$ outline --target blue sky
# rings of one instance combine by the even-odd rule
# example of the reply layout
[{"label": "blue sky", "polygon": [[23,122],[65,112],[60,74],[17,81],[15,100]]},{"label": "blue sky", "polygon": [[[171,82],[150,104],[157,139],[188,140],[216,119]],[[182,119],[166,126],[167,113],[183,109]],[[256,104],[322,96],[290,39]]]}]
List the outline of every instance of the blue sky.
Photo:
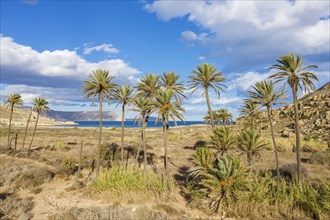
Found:
[{"label": "blue sky", "polygon": [[[98,110],[90,105],[90,101],[82,99],[81,89],[82,81],[87,79],[87,74],[98,68],[107,69],[115,76],[118,83],[135,83],[145,74],[150,73],[161,74],[166,71],[173,71],[180,74],[183,81],[188,80],[188,76],[197,65],[206,62],[216,65],[224,74],[228,88],[221,96],[220,101],[212,92],[211,99],[213,109],[226,108],[238,117],[238,109],[246,95],[246,91],[256,82],[266,78],[271,72],[267,67],[276,63],[276,59],[284,54],[292,52],[303,55],[306,65],[315,64],[319,66],[315,71],[321,81],[315,83],[319,87],[330,80],[329,44],[330,32],[329,22],[330,6],[329,1],[174,1],[83,1],[9,0],[1,2],[1,81],[0,88],[2,101],[8,94],[15,92],[21,93],[27,105],[33,97],[42,96],[50,101],[53,110],[77,111]],[[196,92],[184,103],[186,120],[202,120],[207,108],[201,92]],[[113,105],[106,106],[105,110],[121,111]],[[127,117],[134,117],[133,113],[128,113]]]}]

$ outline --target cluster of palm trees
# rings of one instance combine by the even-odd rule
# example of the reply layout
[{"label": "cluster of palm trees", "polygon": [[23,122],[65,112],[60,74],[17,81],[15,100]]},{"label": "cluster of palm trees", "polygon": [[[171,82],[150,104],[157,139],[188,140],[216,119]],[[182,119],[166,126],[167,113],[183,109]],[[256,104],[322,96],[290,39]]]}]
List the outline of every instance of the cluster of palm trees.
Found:
[{"label": "cluster of palm trees", "polygon": [[[145,130],[151,114],[157,114],[157,121],[162,121],[164,145],[164,170],[163,175],[166,180],[168,177],[168,160],[167,156],[168,136],[169,123],[170,119],[176,124],[177,119],[183,121],[184,108],[182,106],[183,100],[187,98],[184,93],[186,89],[182,82],[179,81],[180,75],[173,72],[166,72],[160,76],[153,74],[148,74],[141,78],[135,87],[127,85],[118,85],[113,82],[114,78],[110,76],[109,72],[105,70],[97,70],[88,75],[89,79],[83,82],[82,90],[86,99],[91,97],[93,104],[98,97],[100,115],[99,146],[97,158],[97,163],[96,176],[99,177],[100,167],[100,154],[102,135],[102,102],[105,100],[109,102],[116,102],[122,106],[122,126],[121,149],[121,164],[123,164],[124,134],[125,116],[125,106],[128,105],[134,106],[130,110],[140,113],[136,119],[142,126],[141,143],[144,154],[144,167],[143,172],[146,172],[147,161],[146,142],[145,144],[146,134]],[[197,66],[197,70],[192,71],[193,75],[189,77],[189,84],[193,94],[198,88],[203,88],[203,93],[205,94],[209,112],[212,112],[209,95],[209,88],[212,88],[220,98],[220,91],[227,86],[221,83],[225,80],[220,72],[212,65],[206,63],[201,65]],[[220,119],[224,122],[231,120],[231,116],[226,110],[218,112],[222,114]],[[211,124],[214,129],[214,120],[211,114],[209,114]],[[137,156],[137,158],[140,152],[140,147]]]},{"label": "cluster of palm trees", "polygon": [[[36,119],[36,121],[34,127],[33,135],[28,148],[28,154],[30,154],[30,151],[32,146],[36,131],[39,119],[40,113],[44,112],[49,110],[48,103],[44,98],[38,97],[40,98],[34,98],[32,101],[32,108],[27,121],[23,140],[22,147],[23,148],[24,148],[29,124],[33,113],[35,110],[37,114]],[[4,102],[4,103],[8,109],[9,106],[10,110],[10,117],[9,121],[8,136],[7,145],[10,149],[11,145],[11,140],[10,138],[11,134],[11,130],[12,118],[15,106],[16,107],[22,107],[23,105],[23,100],[20,94],[10,94]]]},{"label": "cluster of palm trees", "polygon": [[[284,88],[287,84],[291,88],[294,102],[295,125],[296,143],[297,167],[297,174],[299,187],[301,187],[301,176],[300,141],[299,113],[297,99],[298,88],[304,92],[310,91],[315,89],[315,86],[312,80],[319,80],[314,73],[307,71],[311,68],[317,68],[316,65],[303,66],[303,61],[302,56],[296,56],[292,53],[281,56],[277,61],[279,63],[273,65],[269,68],[280,71],[269,76],[270,79],[275,79],[275,83],[271,80],[266,80],[256,83],[248,93],[250,98],[245,100],[242,108],[241,113],[245,115],[249,123],[252,130],[256,129],[255,123],[258,118],[258,109],[265,107],[267,111],[269,123],[271,131],[273,145],[274,145],[277,180],[277,188],[279,185],[279,175],[278,152],[274,133],[272,113],[272,106],[278,104],[284,104],[283,100],[286,98]],[[275,90],[275,84],[285,81],[280,90]]]},{"label": "cluster of palm trees", "polygon": [[[228,109],[220,109],[218,110],[212,111],[212,116],[214,123],[216,123],[218,125],[222,124],[223,125],[227,125],[232,123],[232,113],[230,113]],[[207,123],[211,123],[211,120],[209,112],[204,118],[204,122]]]}]

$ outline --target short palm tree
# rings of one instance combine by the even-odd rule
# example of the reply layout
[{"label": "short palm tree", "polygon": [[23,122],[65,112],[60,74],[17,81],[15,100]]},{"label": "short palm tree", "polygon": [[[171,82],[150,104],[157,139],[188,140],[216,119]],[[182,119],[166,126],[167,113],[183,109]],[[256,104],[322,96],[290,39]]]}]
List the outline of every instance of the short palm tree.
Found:
[{"label": "short palm tree", "polygon": [[108,101],[109,103],[113,99],[113,95],[117,86],[118,85],[112,82],[114,78],[114,77],[110,76],[110,75],[109,71],[99,69],[99,70],[94,71],[90,74],[88,75],[89,79],[89,80],[83,82],[82,91],[83,89],[84,99],[89,99],[87,98],[92,97],[92,104],[94,104],[95,99],[98,95],[99,105],[99,112],[100,116],[99,129],[99,144],[98,142],[99,148],[97,154],[97,160],[96,177],[98,178],[99,176],[101,160],[101,152],[102,130],[102,104],[104,99]]},{"label": "short palm tree", "polygon": [[24,148],[26,137],[28,128],[32,115],[33,111],[33,107],[32,107],[28,118],[25,130],[25,133],[24,134],[22,147]]},{"label": "short palm tree", "polygon": [[217,149],[219,155],[223,155],[225,153],[234,146],[236,142],[236,138],[229,127],[225,126],[221,126],[221,127],[216,128],[213,132],[211,139],[210,145],[215,148]]},{"label": "short palm tree", "polygon": [[247,125],[248,127],[253,130],[255,129],[255,122],[258,118],[259,111],[259,106],[256,104],[254,100],[250,99],[246,99],[244,100],[244,104],[240,109],[240,115],[246,116],[245,117],[245,121],[246,119]]},{"label": "short palm tree", "polygon": [[7,147],[10,148],[10,141],[11,127],[12,117],[14,110],[14,106],[19,107],[23,106],[23,101],[20,94],[10,94],[4,102],[7,108],[10,107],[10,116],[9,123],[8,134]]},{"label": "short palm tree", "polygon": [[155,111],[159,113],[158,114],[157,119],[161,118],[163,124],[164,150],[164,176],[167,181],[168,174],[167,157],[168,134],[169,123],[169,119],[172,119],[176,126],[176,118],[177,118],[182,121],[183,121],[183,114],[184,110],[181,106],[181,103],[177,101],[173,101],[172,97],[173,98],[175,97],[175,93],[173,90],[165,89],[159,89],[155,98],[154,104],[155,108]]},{"label": "short palm tree", "polygon": [[187,89],[183,86],[183,83],[182,82],[178,82],[178,80],[180,77],[180,75],[173,72],[166,72],[161,76],[160,81],[160,85],[165,88],[168,89],[175,91],[174,96],[176,100],[176,101],[183,102],[183,99],[187,99],[188,98],[184,95],[184,91]]},{"label": "short palm tree", "polygon": [[286,98],[285,96],[285,92],[281,91],[274,91],[274,84],[272,81],[268,82],[265,80],[255,84],[255,86],[253,86],[253,91],[249,91],[248,93],[250,97],[255,103],[256,104],[262,107],[266,107],[267,109],[268,117],[271,130],[273,145],[274,145],[275,155],[276,166],[277,176],[277,187],[279,187],[279,168],[278,155],[278,151],[275,139],[273,126],[272,111],[272,106],[276,104],[281,104],[285,103],[282,100]]},{"label": "short palm tree", "polygon": [[250,171],[252,167],[252,161],[253,157],[260,155],[260,151],[264,149],[268,144],[266,141],[260,138],[260,133],[258,133],[254,130],[246,130],[239,133],[238,140],[239,145],[237,146],[244,152],[242,153],[246,154],[249,167]]},{"label": "short palm tree", "polygon": [[45,112],[50,110],[48,106],[48,101],[47,101],[43,98],[40,97],[38,98],[33,99],[32,103],[33,107],[36,111],[37,112],[37,116],[35,125],[32,138],[30,144],[28,148],[28,155],[30,152],[30,150],[32,146],[36,131],[40,114],[41,112]]},{"label": "short palm tree", "polygon": [[205,198],[210,201],[209,204],[210,208],[215,212],[221,211],[223,206],[230,204],[238,195],[242,190],[246,190],[248,185],[247,176],[247,171],[242,165],[240,160],[235,158],[231,158],[225,155],[216,158],[215,162],[212,167],[205,172],[200,181],[200,185],[210,190]]},{"label": "short palm tree", "polygon": [[275,69],[280,71],[270,76],[270,78],[274,78],[276,80],[275,83],[282,81],[285,81],[284,85],[288,84],[292,90],[294,105],[295,118],[296,142],[297,164],[298,184],[301,189],[301,172],[300,139],[299,114],[297,98],[298,89],[303,90],[305,92],[316,89],[312,80],[318,80],[316,75],[308,71],[308,69],[313,68],[318,68],[314,65],[303,66],[303,59],[301,55],[297,56],[293,53],[290,54],[286,54],[280,57],[277,61],[280,64],[275,64],[270,67],[270,69]]},{"label": "short palm tree", "polygon": [[[147,114],[151,114],[153,111],[153,105],[152,101],[144,96],[135,96],[135,97],[132,102],[132,105],[135,107],[132,109],[131,110],[139,113],[140,115],[139,123],[142,125],[142,133],[141,137],[142,145],[144,152],[144,168],[143,172],[145,176],[146,173],[147,161],[147,156],[145,139],[146,139],[145,133],[146,125],[146,120]],[[140,152],[140,148],[137,153],[136,161],[137,160]]]},{"label": "short palm tree", "polygon": [[189,171],[189,176],[191,176],[196,179],[208,172],[212,167],[216,159],[213,153],[206,147],[198,147],[196,150],[196,151],[193,156],[194,156],[195,162],[194,167],[190,168]]},{"label": "short palm tree", "polygon": [[[212,117],[213,121],[217,122],[218,125],[220,123],[220,119],[217,117],[219,116],[217,112],[218,111],[212,111]],[[205,115],[203,119],[206,124],[210,123],[211,125],[211,118],[209,113],[207,113],[206,117]]]},{"label": "short palm tree", "polygon": [[[141,78],[139,82],[137,83],[136,88],[138,92],[137,95],[140,96],[144,96],[150,99],[151,100],[154,98],[157,93],[157,91],[160,87],[160,77],[154,74],[150,73]],[[145,119],[146,121],[146,123],[148,123],[151,112],[148,112]]]},{"label": "short palm tree", "polygon": [[222,124],[226,125],[231,123],[232,119],[232,114],[226,109],[221,109],[217,111],[218,117],[220,122],[221,120]]},{"label": "short palm tree", "polygon": [[130,105],[133,99],[132,94],[134,90],[130,85],[129,85],[123,84],[125,85],[119,86],[115,89],[114,99],[118,101],[118,104],[121,104],[122,108],[122,125],[121,144],[121,165],[124,166],[124,158],[123,160],[124,154],[124,135],[125,117],[125,107],[126,105]]},{"label": "short palm tree", "polygon": [[203,88],[208,108],[208,112],[210,115],[210,120],[212,128],[213,129],[215,128],[214,121],[212,113],[211,105],[209,95],[209,88],[212,88],[215,92],[217,94],[218,98],[220,98],[220,94],[219,90],[222,91],[224,90],[222,89],[228,87],[222,83],[226,80],[223,76],[222,72],[218,71],[217,73],[217,68],[213,65],[212,65],[205,63],[197,66],[197,70],[193,70],[192,73],[194,74],[193,76],[189,76],[189,83],[190,89],[194,89],[192,91],[193,94],[197,89]]}]

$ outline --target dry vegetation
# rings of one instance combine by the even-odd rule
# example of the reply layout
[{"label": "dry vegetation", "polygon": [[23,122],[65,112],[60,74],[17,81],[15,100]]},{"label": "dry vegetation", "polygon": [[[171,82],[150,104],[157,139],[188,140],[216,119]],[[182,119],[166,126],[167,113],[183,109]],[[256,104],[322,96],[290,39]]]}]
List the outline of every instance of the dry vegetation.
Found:
[{"label": "dry vegetation", "polygon": [[[93,162],[96,157],[98,129],[41,127],[37,132],[31,155],[27,156],[26,149],[21,148],[21,138],[24,131],[21,127],[16,151],[5,149],[1,145],[0,199],[0,214],[5,218],[42,218],[61,219],[66,218],[91,219],[100,218],[125,219],[130,218],[141,219],[170,218],[189,219],[194,218],[219,219],[222,213],[214,214],[200,204],[198,190],[192,190],[193,185],[188,182],[188,170],[193,167],[195,163],[194,156],[196,147],[205,145],[210,141],[211,129],[206,126],[185,127],[171,128],[169,134],[169,171],[173,185],[169,195],[162,186],[160,177],[163,167],[162,128],[147,129],[146,135],[148,159],[148,175],[153,185],[148,181],[143,184],[139,170],[139,163],[135,163],[134,159],[140,142],[140,129],[126,129],[125,146],[125,163],[127,167],[127,171],[113,170],[107,171],[107,167],[116,167],[119,163],[120,129],[104,129],[102,157],[102,182],[94,182]],[[269,218],[281,219],[286,218],[328,218],[330,213],[323,213],[317,216],[302,212],[297,209],[293,212],[282,203],[281,212],[274,213],[272,203],[265,199],[259,202],[256,198],[251,203],[246,196],[243,202],[235,203],[227,213],[226,217],[258,219]],[[329,162],[329,153],[326,149],[326,143],[319,140],[306,140],[302,144],[302,155],[303,165],[307,175],[305,181],[314,184],[329,182],[330,171]],[[272,148],[270,144],[260,155],[253,160],[253,168],[255,173],[265,173],[274,169],[274,157]],[[280,167],[296,162],[296,154],[292,150],[293,140],[277,137],[280,148],[279,157]],[[76,175],[80,147],[82,140],[84,144],[82,159],[82,170],[78,183]],[[227,154],[241,158],[242,165],[246,166],[246,157],[237,149],[233,149]],[[7,129],[1,128],[1,144],[6,142]],[[124,178],[120,172],[125,172]],[[30,132],[27,139],[31,139]],[[328,191],[323,195],[329,195]],[[139,184],[140,190],[136,189]]]}]

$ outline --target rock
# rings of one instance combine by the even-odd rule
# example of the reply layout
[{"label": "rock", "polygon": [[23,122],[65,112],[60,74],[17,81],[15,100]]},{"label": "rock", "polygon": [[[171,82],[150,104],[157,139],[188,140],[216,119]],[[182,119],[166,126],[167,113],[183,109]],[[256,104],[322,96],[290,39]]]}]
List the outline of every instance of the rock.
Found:
[{"label": "rock", "polygon": [[[296,177],[297,173],[297,167],[296,163],[290,163],[292,164],[287,164],[279,168],[280,175],[284,177],[284,178],[288,180],[292,180]],[[301,170],[302,178],[307,177],[308,173],[307,169],[303,167],[301,167]]]},{"label": "rock", "polygon": [[330,166],[330,151],[326,151],[324,152],[316,152],[311,155],[308,161],[309,164],[317,164],[326,165]]},{"label": "rock", "polygon": [[288,138],[290,137],[290,133],[286,127],[285,129],[281,131],[281,137]]}]

